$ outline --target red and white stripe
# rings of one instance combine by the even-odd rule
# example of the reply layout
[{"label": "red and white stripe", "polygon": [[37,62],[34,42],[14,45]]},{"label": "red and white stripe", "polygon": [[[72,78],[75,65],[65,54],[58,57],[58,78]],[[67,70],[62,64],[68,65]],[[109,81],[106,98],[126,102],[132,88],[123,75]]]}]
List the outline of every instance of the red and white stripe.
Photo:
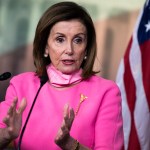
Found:
[{"label": "red and white stripe", "polygon": [[143,11],[141,11],[140,15],[137,21],[136,26],[130,41],[129,43],[124,57],[121,61],[118,72],[117,77],[117,83],[120,88],[122,96],[123,121],[124,137],[124,149],[127,150],[150,150],[150,75],[150,62],[150,41],[148,41],[142,45],[138,44],[137,36],[137,32],[140,20],[143,13]]}]

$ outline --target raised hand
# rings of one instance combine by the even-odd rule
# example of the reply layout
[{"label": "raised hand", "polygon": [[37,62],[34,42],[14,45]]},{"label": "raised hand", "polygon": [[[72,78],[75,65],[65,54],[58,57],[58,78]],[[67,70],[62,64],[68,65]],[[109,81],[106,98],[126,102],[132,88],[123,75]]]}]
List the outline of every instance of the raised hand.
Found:
[{"label": "raised hand", "polygon": [[70,130],[75,116],[74,112],[72,108],[70,109],[68,104],[67,103],[64,107],[63,119],[62,124],[56,136],[55,141],[56,144],[63,149],[69,149],[70,146],[71,148],[72,142],[74,142],[74,140],[70,135]]},{"label": "raised hand", "polygon": [[7,138],[9,139],[13,139],[12,140],[18,137],[19,135],[22,123],[22,114],[25,109],[26,105],[26,100],[25,98],[23,99],[22,100],[17,110],[16,107],[18,99],[16,98],[15,98],[12,103],[8,111],[6,116],[3,120],[3,121],[6,125],[7,127],[5,129],[5,134],[7,134]]}]

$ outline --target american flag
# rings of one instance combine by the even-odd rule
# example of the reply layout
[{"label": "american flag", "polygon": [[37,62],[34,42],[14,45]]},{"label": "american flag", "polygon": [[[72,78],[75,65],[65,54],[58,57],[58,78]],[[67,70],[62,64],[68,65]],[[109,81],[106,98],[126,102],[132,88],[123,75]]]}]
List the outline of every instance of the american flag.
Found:
[{"label": "american flag", "polygon": [[122,98],[123,119],[124,139],[124,150],[150,150],[150,0],[147,0],[143,8],[140,13],[131,38],[125,53],[124,57],[121,61],[118,72],[116,81],[121,90]]}]

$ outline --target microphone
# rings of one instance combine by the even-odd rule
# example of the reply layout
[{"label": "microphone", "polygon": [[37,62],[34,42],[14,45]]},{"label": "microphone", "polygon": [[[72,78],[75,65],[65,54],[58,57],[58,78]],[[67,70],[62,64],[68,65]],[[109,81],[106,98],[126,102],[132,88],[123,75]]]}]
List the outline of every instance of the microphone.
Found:
[{"label": "microphone", "polygon": [[11,73],[10,72],[6,72],[0,75],[0,81],[6,80],[11,77]]},{"label": "microphone", "polygon": [[39,77],[40,79],[40,86],[36,94],[31,107],[30,109],[27,117],[24,125],[21,132],[18,144],[18,146],[17,150],[21,150],[21,144],[23,136],[24,133],[28,122],[33,109],[35,103],[39,93],[44,84],[48,81],[48,76],[41,76]]}]

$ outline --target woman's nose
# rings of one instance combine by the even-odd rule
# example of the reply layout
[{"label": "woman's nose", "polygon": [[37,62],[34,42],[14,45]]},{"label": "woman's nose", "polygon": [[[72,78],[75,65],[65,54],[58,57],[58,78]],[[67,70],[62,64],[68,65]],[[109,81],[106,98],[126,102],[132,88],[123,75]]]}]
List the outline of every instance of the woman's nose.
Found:
[{"label": "woman's nose", "polygon": [[67,53],[65,54],[72,55],[73,53],[73,47],[72,43],[68,42],[66,48],[65,52]]}]

